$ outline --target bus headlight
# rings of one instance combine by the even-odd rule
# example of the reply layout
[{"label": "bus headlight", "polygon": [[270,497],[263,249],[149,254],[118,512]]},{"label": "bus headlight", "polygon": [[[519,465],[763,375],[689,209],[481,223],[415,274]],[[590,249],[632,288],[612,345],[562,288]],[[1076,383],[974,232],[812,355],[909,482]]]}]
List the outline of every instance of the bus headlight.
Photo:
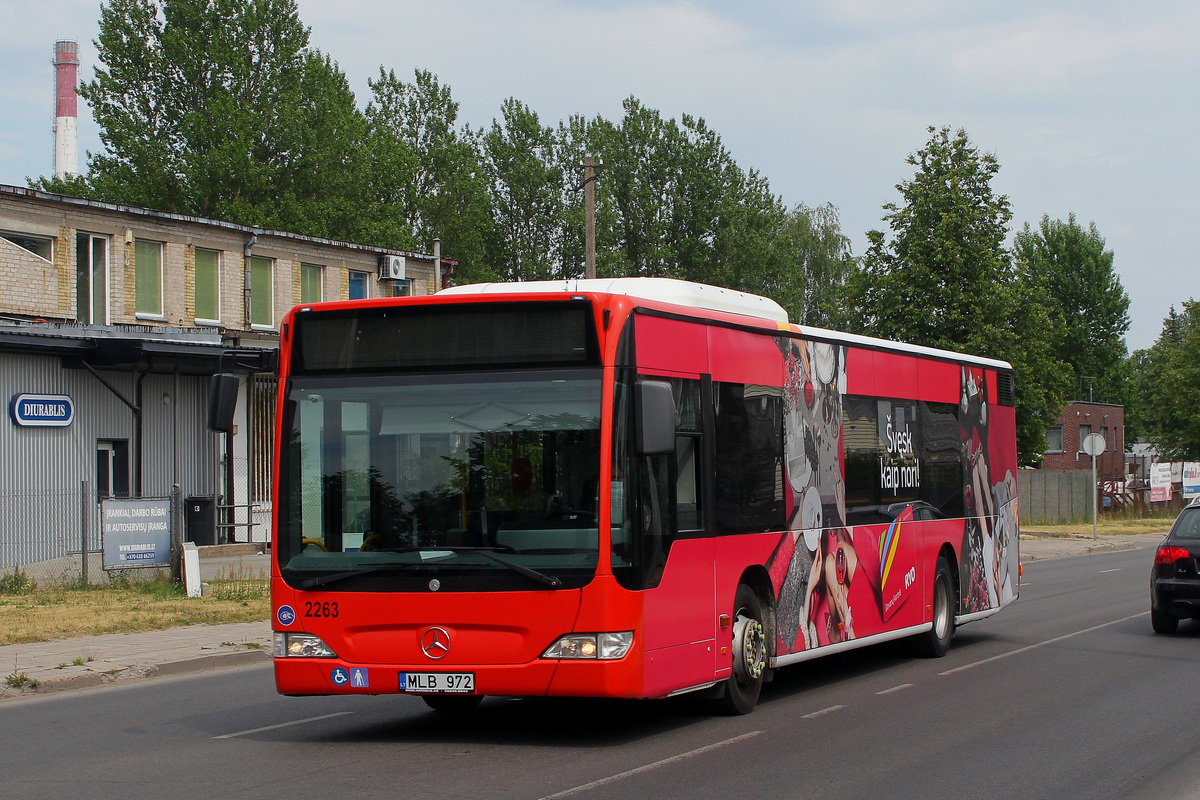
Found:
[{"label": "bus headlight", "polygon": [[561,637],[542,654],[542,658],[553,659],[596,659],[607,660],[620,659],[626,655],[633,643],[633,631],[586,634],[570,634]]},{"label": "bus headlight", "polygon": [[337,654],[319,638],[314,635],[303,633],[274,632],[274,642],[273,655],[277,658],[295,657],[318,658],[336,658]]}]

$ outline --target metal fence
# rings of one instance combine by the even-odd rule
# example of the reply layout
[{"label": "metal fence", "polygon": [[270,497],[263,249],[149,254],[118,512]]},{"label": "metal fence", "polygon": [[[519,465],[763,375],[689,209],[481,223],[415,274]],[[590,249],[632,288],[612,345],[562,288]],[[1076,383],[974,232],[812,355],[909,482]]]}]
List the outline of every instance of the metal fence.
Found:
[{"label": "metal fence", "polygon": [[[100,499],[96,496],[94,487],[85,482],[77,490],[35,492],[0,490],[0,576],[19,570],[42,584],[80,582],[101,583],[108,579],[103,560],[100,518]],[[183,539],[182,495],[177,486],[172,496],[171,533],[174,546]],[[144,577],[157,570],[147,568],[133,570]]]}]

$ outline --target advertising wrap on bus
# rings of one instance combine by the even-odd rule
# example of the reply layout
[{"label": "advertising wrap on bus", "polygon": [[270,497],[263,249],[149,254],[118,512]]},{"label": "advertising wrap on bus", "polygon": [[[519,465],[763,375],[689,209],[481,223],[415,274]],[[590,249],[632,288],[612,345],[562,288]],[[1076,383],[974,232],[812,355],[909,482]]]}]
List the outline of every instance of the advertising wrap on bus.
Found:
[{"label": "advertising wrap on bus", "polygon": [[748,713],[773,668],[851,647],[905,637],[925,655],[944,655],[956,625],[989,616],[1016,597],[1018,582],[1015,418],[1011,367],[1003,362],[791,325],[779,307],[764,298],[658,278],[463,287],[431,297],[318,304],[293,310],[283,324],[273,574],[276,683],[284,694],[411,693],[438,709],[470,708],[486,695],[560,695],[647,698],[702,691],[727,712]]}]

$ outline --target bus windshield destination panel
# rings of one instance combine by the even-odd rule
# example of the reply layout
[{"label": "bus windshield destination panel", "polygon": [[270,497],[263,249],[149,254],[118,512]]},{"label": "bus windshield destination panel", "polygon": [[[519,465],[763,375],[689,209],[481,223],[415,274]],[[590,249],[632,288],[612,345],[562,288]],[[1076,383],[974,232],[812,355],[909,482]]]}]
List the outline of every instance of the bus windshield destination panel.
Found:
[{"label": "bus windshield destination panel", "polygon": [[487,695],[652,698],[703,690],[726,712],[750,712],[770,669],[864,644],[907,637],[924,655],[943,656],[957,625],[988,616],[1015,599],[1018,585],[1015,418],[1011,367],[1001,362],[788,325],[762,299],[679,281],[610,280],[459,288],[439,296],[318,305],[294,310],[283,327],[273,578],[276,684],[285,694],[416,693],[435,709],[468,709]]}]

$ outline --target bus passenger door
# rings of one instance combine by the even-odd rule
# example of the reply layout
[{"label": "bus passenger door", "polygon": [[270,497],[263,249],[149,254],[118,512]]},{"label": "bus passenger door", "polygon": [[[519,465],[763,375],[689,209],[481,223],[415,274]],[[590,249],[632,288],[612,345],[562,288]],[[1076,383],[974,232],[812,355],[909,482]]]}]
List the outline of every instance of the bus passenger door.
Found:
[{"label": "bus passenger door", "polygon": [[644,610],[646,693],[658,695],[712,681],[713,669],[714,556],[712,539],[704,534],[703,496],[704,457],[700,403],[700,382],[694,379],[670,378],[676,411],[674,452],[642,459],[639,491],[647,572]]}]

